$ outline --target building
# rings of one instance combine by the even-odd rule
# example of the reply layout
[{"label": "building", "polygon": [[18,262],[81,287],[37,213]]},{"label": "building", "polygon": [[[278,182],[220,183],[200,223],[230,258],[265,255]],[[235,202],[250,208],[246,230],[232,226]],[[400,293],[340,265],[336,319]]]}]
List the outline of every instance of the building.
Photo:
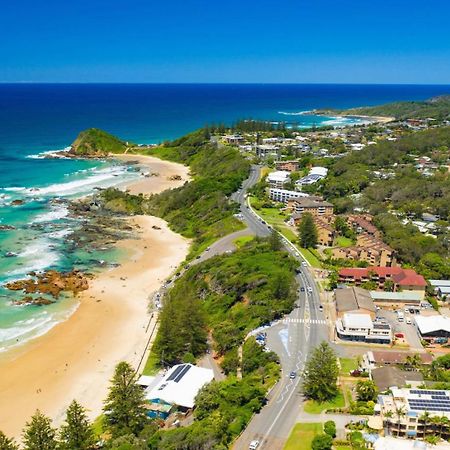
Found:
[{"label": "building", "polygon": [[306,197],[300,198],[294,200],[292,206],[293,210],[293,214],[292,218],[296,226],[300,220],[303,213],[309,213],[313,216],[329,216],[333,214],[333,205],[330,203],[322,200],[318,200],[317,197]]},{"label": "building", "polygon": [[384,289],[387,282],[391,282],[393,291],[414,291],[421,295],[422,300],[425,295],[425,291],[427,284],[424,278],[416,273],[413,269],[404,269],[398,266],[390,267],[384,267],[372,266],[365,268],[344,268],[339,271],[339,282],[351,284],[358,286],[366,282],[371,281],[376,283],[378,289]]},{"label": "building", "polygon": [[370,377],[374,382],[380,392],[387,391],[391,386],[402,387],[409,385],[413,387],[417,387],[423,383],[424,378],[421,372],[412,370],[403,370],[394,366],[385,366],[377,368],[370,371]]},{"label": "building", "polygon": [[271,188],[275,188],[282,189],[284,185],[284,184],[288,182],[290,178],[290,173],[286,171],[276,171],[268,174],[266,180]]},{"label": "building", "polygon": [[364,261],[371,265],[375,265],[379,266],[388,267],[396,263],[395,252],[388,246],[381,241],[368,244],[359,242],[357,246],[341,247],[337,247],[332,250],[333,259],[350,259],[358,261]]},{"label": "building", "polygon": [[425,442],[411,439],[404,439],[392,437],[388,436],[389,437],[380,437],[374,442],[373,447],[374,450],[439,450],[450,450],[450,444],[442,441],[436,444],[431,445]]},{"label": "building", "polygon": [[308,197],[309,195],[301,192],[282,189],[274,188],[270,188],[269,191],[269,198],[274,201],[285,203],[287,203],[289,199],[290,200],[303,197]]},{"label": "building", "polygon": [[227,143],[231,145],[237,145],[242,144],[245,140],[243,136],[239,135],[225,135],[224,137],[223,135],[223,140]]},{"label": "building", "polygon": [[434,291],[439,297],[443,299],[447,299],[450,295],[450,280],[429,280],[429,284],[433,287]]},{"label": "building", "polygon": [[[362,367],[370,371],[377,367],[397,365],[404,365],[408,362],[408,357],[414,357],[415,353],[408,352],[392,351],[375,350],[369,351],[363,355],[362,362]],[[422,365],[429,365],[432,363],[433,359],[432,355],[428,353],[417,353],[421,360]]]},{"label": "building", "polygon": [[334,216],[333,215],[329,216],[313,216],[314,223],[316,227],[318,238],[318,243],[323,246],[332,246],[334,241],[335,234],[335,230],[332,224],[334,221]]},{"label": "building", "polygon": [[[432,417],[445,417],[450,420],[450,391],[426,389],[411,389],[392,387],[390,389],[391,394],[383,395],[379,395],[375,411],[380,416],[387,431],[395,435],[414,439],[417,438],[422,438],[427,434],[436,432]],[[448,429],[443,433],[449,433]]]},{"label": "building", "polygon": [[348,215],[346,218],[347,223],[350,227],[354,229],[356,233],[360,234],[361,233],[366,233],[376,237],[380,237],[380,233],[376,226],[372,224],[373,218],[370,214],[365,214],[363,215]]},{"label": "building", "polygon": [[174,366],[154,385],[148,387],[145,391],[145,397],[148,402],[149,417],[154,417],[167,418],[170,413],[176,409],[185,412],[191,409],[195,406],[195,398],[202,387],[212,381],[214,377],[212,370],[195,366],[191,364],[180,364]]},{"label": "building", "polygon": [[382,291],[369,291],[372,299],[376,305],[384,308],[395,307],[406,307],[404,306],[412,307],[416,309],[420,308],[423,297],[419,292],[411,291],[390,292]]},{"label": "building", "polygon": [[326,177],[328,172],[328,169],[323,167],[312,167],[309,172],[308,175],[298,180],[296,183],[297,186],[300,186],[313,184],[322,179]]},{"label": "building", "polygon": [[286,171],[291,172],[298,171],[299,167],[299,162],[297,161],[277,161],[275,164],[276,170],[281,171]]},{"label": "building", "polygon": [[425,316],[420,315],[415,317],[415,324],[418,331],[420,335],[423,339],[446,338],[450,338],[450,318],[441,315]]},{"label": "building", "polygon": [[336,333],[339,338],[344,340],[364,342],[369,343],[390,344],[392,339],[392,333],[390,325],[384,321],[372,320],[370,314],[354,313],[345,313],[342,317],[336,320]]},{"label": "building", "polygon": [[278,154],[279,148],[277,145],[269,144],[260,144],[256,146],[256,156],[260,158],[264,158],[270,155],[277,156]]},{"label": "building", "polygon": [[342,317],[345,313],[358,314],[356,313],[369,315],[372,320],[376,317],[376,308],[368,291],[364,289],[356,287],[348,287],[350,288],[338,289],[335,290],[335,297],[337,317]]}]

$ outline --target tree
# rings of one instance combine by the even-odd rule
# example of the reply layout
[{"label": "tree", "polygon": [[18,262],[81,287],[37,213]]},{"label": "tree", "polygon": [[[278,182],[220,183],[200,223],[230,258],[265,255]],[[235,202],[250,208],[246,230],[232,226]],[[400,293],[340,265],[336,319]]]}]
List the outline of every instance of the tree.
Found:
[{"label": "tree", "polygon": [[365,381],[358,381],[356,388],[357,396],[358,401],[366,402],[375,400],[377,395],[377,389],[375,383],[371,380],[367,380]]},{"label": "tree", "polygon": [[137,435],[143,428],[146,422],[146,415],[144,407],[144,394],[142,389],[136,384],[135,373],[132,367],[127,362],[121,362],[116,367],[114,375],[111,381],[111,386],[107,397],[105,401],[104,410],[106,414],[106,420],[112,431],[114,436],[119,436],[131,433]]},{"label": "tree", "polygon": [[336,355],[327,342],[322,342],[313,352],[306,364],[304,375],[303,389],[306,396],[314,400],[321,402],[329,400],[335,397],[338,394],[337,381],[339,370]]},{"label": "tree", "polygon": [[60,434],[61,448],[69,450],[87,450],[91,448],[94,442],[94,437],[92,428],[86,415],[85,409],[74,399],[66,411],[66,423],[61,426]]},{"label": "tree", "polygon": [[311,444],[311,449],[314,450],[332,450],[333,438],[327,434],[323,433],[315,436]]},{"label": "tree", "polygon": [[405,367],[413,369],[418,369],[422,364],[421,356],[420,355],[416,353],[416,354],[407,356],[405,362]]},{"label": "tree", "polygon": [[278,232],[274,230],[272,230],[270,235],[269,238],[269,245],[271,250],[274,251],[278,251],[282,249],[282,242]]},{"label": "tree", "polygon": [[395,410],[395,414],[397,418],[397,436],[399,435],[400,431],[400,426],[402,417],[404,417],[406,413],[404,407],[397,407],[396,405]]},{"label": "tree", "polygon": [[58,445],[56,438],[56,430],[51,425],[51,419],[44,415],[37,409],[30,421],[26,423],[23,435],[23,444],[25,450],[53,450],[57,449]]},{"label": "tree", "polygon": [[324,433],[334,438],[336,437],[336,424],[334,421],[330,420],[324,423]]},{"label": "tree", "polygon": [[301,220],[298,228],[300,235],[300,243],[301,247],[306,248],[315,248],[318,242],[318,236],[317,229],[315,225],[313,220],[313,216],[309,213],[304,213]]},{"label": "tree", "polygon": [[1,431],[0,432],[0,449],[3,450],[18,450],[18,447],[13,440],[9,438]]}]

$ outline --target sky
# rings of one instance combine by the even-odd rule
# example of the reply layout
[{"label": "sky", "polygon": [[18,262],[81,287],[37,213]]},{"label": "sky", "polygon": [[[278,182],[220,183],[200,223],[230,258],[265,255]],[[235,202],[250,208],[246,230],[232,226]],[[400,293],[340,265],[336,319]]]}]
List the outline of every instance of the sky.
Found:
[{"label": "sky", "polygon": [[383,83],[450,84],[450,0],[438,0],[324,0],[152,0],[3,0],[0,11],[0,82],[162,82],[323,83]]}]

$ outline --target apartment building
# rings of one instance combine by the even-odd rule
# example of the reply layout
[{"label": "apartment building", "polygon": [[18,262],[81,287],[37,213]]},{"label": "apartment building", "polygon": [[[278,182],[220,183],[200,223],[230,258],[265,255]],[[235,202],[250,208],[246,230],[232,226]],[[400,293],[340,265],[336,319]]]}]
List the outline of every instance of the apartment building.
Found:
[{"label": "apartment building", "polygon": [[330,203],[323,200],[320,200],[316,197],[306,197],[294,200],[292,204],[293,213],[293,218],[294,222],[298,222],[300,220],[302,213],[309,213],[313,216],[329,216],[333,215],[333,205]]},{"label": "apartment building", "polygon": [[291,172],[298,171],[299,167],[299,162],[290,160],[291,161],[279,161],[275,162],[276,170],[281,171],[286,171]]},{"label": "apartment building", "polygon": [[309,195],[301,192],[282,189],[274,188],[270,188],[269,191],[269,198],[274,201],[281,202],[286,204],[290,200],[292,200],[303,197],[309,197]]}]

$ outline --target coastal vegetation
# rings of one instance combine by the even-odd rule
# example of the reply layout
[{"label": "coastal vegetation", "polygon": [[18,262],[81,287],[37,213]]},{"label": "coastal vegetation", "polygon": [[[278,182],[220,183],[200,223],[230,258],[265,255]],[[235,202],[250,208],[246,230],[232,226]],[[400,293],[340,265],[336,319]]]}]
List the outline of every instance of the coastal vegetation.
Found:
[{"label": "coastal vegetation", "polygon": [[72,144],[70,152],[76,156],[81,156],[96,157],[105,156],[111,153],[125,153],[129,146],[128,144],[115,136],[106,132],[106,131],[95,128],[91,128],[81,132]]},{"label": "coastal vegetation", "polygon": [[178,188],[166,191],[149,197],[137,196],[115,189],[107,189],[102,194],[106,207],[132,214],[150,214],[164,218],[174,231],[194,240],[191,254],[196,253],[220,237],[242,228],[242,224],[232,216],[237,210],[237,204],[230,200],[230,195],[239,188],[243,180],[248,176],[250,164],[235,148],[217,145],[210,141],[207,130],[202,129],[171,142],[145,151],[147,154],[187,165],[191,168],[192,181]]},{"label": "coastal vegetation", "polygon": [[450,106],[450,95],[443,95],[423,101],[409,101],[395,102],[387,104],[369,107],[352,108],[343,112],[347,115],[389,116],[398,119],[412,119],[410,118],[421,119],[433,118],[436,119],[443,119],[448,118]]}]

